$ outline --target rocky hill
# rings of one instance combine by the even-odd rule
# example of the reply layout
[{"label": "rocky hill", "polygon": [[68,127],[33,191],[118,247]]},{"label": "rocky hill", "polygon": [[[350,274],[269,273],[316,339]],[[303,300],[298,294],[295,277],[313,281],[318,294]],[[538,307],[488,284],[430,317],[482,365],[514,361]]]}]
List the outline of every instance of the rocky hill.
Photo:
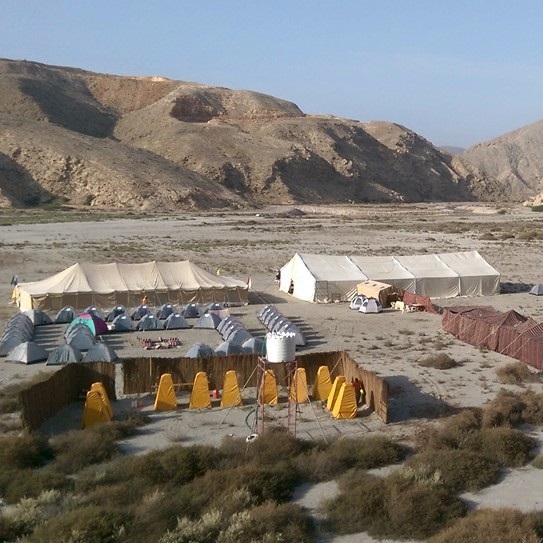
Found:
[{"label": "rocky hill", "polygon": [[290,102],[255,92],[234,90],[154,77],[121,77],[24,61],[0,60],[0,206],[34,205],[49,201],[100,207],[143,209],[209,208],[288,203],[385,202],[451,201],[500,198],[504,192],[491,175],[474,169],[471,164],[438,149],[406,127],[384,122],[365,123],[328,116],[308,116]]},{"label": "rocky hill", "polygon": [[531,199],[540,204],[543,199],[543,121],[539,121],[493,140],[473,146],[462,153],[459,157],[470,169],[478,171],[480,175],[497,180],[512,200],[524,200]]}]

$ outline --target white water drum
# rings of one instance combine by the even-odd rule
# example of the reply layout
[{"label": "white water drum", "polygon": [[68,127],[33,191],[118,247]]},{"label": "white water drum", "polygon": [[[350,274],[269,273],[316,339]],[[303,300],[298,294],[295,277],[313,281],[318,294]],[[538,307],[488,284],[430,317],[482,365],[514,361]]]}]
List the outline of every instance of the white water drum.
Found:
[{"label": "white water drum", "polygon": [[296,335],[292,333],[277,334],[273,333],[268,333],[266,336],[266,342],[267,362],[272,363],[291,362],[295,360],[296,340]]}]

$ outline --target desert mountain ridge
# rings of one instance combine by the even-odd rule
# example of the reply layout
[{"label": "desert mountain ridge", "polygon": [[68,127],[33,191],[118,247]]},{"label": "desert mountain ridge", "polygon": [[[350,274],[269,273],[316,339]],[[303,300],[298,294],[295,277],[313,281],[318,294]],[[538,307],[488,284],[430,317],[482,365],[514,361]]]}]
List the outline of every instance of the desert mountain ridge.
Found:
[{"label": "desert mountain ridge", "polygon": [[[445,201],[510,201],[512,183],[507,183],[482,161],[474,161],[472,148],[456,156],[439,149],[418,134],[398,124],[381,121],[361,122],[328,115],[308,115],[292,102],[261,93],[217,87],[159,77],[131,77],[96,73],[74,68],[45,65],[35,62],[0,59],[0,207],[34,206],[49,202],[105,208],[153,210],[237,208],[274,204],[365,203]],[[519,201],[536,195],[537,184],[520,183],[513,193]]]}]

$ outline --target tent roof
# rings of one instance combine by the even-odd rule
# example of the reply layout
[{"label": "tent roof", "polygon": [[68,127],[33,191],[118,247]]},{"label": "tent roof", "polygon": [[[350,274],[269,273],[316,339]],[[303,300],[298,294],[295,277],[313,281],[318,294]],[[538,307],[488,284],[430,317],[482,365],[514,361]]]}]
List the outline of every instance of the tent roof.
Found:
[{"label": "tent roof", "polygon": [[145,263],[109,263],[105,264],[83,263],[77,263],[62,271],[48,278],[36,282],[20,283],[17,287],[33,295],[91,292],[102,294],[108,294],[113,292],[178,289],[191,290],[197,290],[201,288],[247,288],[247,283],[227,276],[217,276],[208,272],[189,261],[167,262],[152,261]]},{"label": "tent roof", "polygon": [[492,267],[477,251],[469,251],[467,252],[445,253],[440,253],[436,255],[442,262],[460,275],[464,276],[464,277],[476,275],[499,275],[499,272]]},{"label": "tent roof", "polygon": [[335,281],[339,279],[343,281],[355,281],[360,282],[369,279],[352,260],[346,256],[326,255],[298,254],[299,258],[303,261],[309,270],[310,270],[317,281]]},{"label": "tent roof", "polygon": [[410,272],[393,256],[350,256],[349,258],[358,266],[360,267],[369,278],[379,278],[379,280],[386,282],[387,280],[414,279],[414,275]]},{"label": "tent roof", "polygon": [[426,277],[430,278],[449,277],[458,277],[458,274],[441,260],[438,256],[433,254],[431,255],[424,255],[402,256],[395,257],[399,263],[416,277]]}]

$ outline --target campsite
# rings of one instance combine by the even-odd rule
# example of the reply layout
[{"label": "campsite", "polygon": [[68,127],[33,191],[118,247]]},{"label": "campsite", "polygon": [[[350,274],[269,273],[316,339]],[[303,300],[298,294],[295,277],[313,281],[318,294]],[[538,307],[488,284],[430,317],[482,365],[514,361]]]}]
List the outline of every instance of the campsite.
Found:
[{"label": "campsite", "polygon": [[[229,313],[252,338],[263,338],[268,331],[261,314],[269,304],[277,308],[276,322],[283,318],[303,332],[304,341],[295,348],[301,361],[334,352],[337,360],[350,360],[388,383],[388,419],[386,423],[371,409],[360,409],[357,418],[343,421],[333,420],[318,403],[303,406],[298,417],[297,436],[305,440],[338,437],[386,436],[408,444],[427,424],[466,408],[488,408],[502,391],[543,393],[538,371],[539,342],[530,343],[521,356],[533,380],[504,382],[499,371],[511,367],[521,349],[514,338],[504,339],[510,350],[498,346],[496,328],[504,324],[522,325],[533,337],[543,319],[543,296],[530,290],[543,281],[540,263],[543,240],[538,215],[521,206],[499,207],[464,204],[433,204],[396,206],[300,206],[297,213],[286,213],[283,207],[271,207],[253,212],[134,216],[83,216],[67,211],[30,216],[7,211],[2,219],[1,308],[2,330],[19,310],[41,306],[53,319],[64,306],[75,305],[82,310],[94,304],[106,314],[120,304],[135,311],[145,293],[153,314],[168,302],[177,308],[187,303],[227,302]],[[218,399],[211,396],[212,409],[190,411],[188,386],[179,388],[178,414],[153,415],[154,395],[140,391],[137,379],[157,385],[161,367],[175,368],[173,359],[183,357],[196,344],[220,347],[225,337],[207,322],[196,328],[196,317],[187,317],[191,328],[132,330],[102,336],[120,359],[148,359],[145,376],[123,374],[122,362],[114,365],[117,402],[111,402],[114,413],[132,407],[152,415],[145,430],[120,440],[126,454],[139,454],[177,444],[219,446],[226,438],[246,438],[250,432],[245,422],[250,408],[221,410]],[[469,492],[469,501],[477,507],[507,506],[526,512],[538,508],[531,491],[543,483],[543,471],[526,465],[479,492]],[[415,289],[445,311],[446,318],[413,301],[420,311],[398,311],[385,302],[397,293],[383,287],[394,276],[400,289]],[[56,373],[62,366],[46,365],[45,360],[26,365],[0,361],[0,388],[27,380],[41,372]],[[81,427],[82,401],[44,422],[41,431],[50,436]],[[328,483],[312,487],[296,499],[307,508],[317,511],[323,499],[334,495],[338,488]],[[36,326],[37,336],[49,355],[61,340],[67,324]],[[174,289],[176,268],[196,269],[199,294],[183,295],[178,283]],[[363,312],[350,308],[349,300],[356,295],[358,286],[379,301],[380,311]],[[368,534],[338,536],[332,541],[374,541]],[[542,447],[541,428],[528,425],[524,431]],[[446,356],[456,363],[444,369],[425,362]],[[17,424],[5,414],[0,419],[5,432]],[[64,298],[43,294],[61,283]],[[346,282],[335,281],[337,267],[347,270]],[[21,286],[19,297],[12,300],[14,275]],[[250,406],[256,393],[248,386],[243,396]],[[466,328],[473,306],[484,308]],[[92,296],[87,293],[100,288],[117,293]],[[275,279],[275,270],[282,269],[279,283]],[[86,291],[81,301],[73,297]]]}]

